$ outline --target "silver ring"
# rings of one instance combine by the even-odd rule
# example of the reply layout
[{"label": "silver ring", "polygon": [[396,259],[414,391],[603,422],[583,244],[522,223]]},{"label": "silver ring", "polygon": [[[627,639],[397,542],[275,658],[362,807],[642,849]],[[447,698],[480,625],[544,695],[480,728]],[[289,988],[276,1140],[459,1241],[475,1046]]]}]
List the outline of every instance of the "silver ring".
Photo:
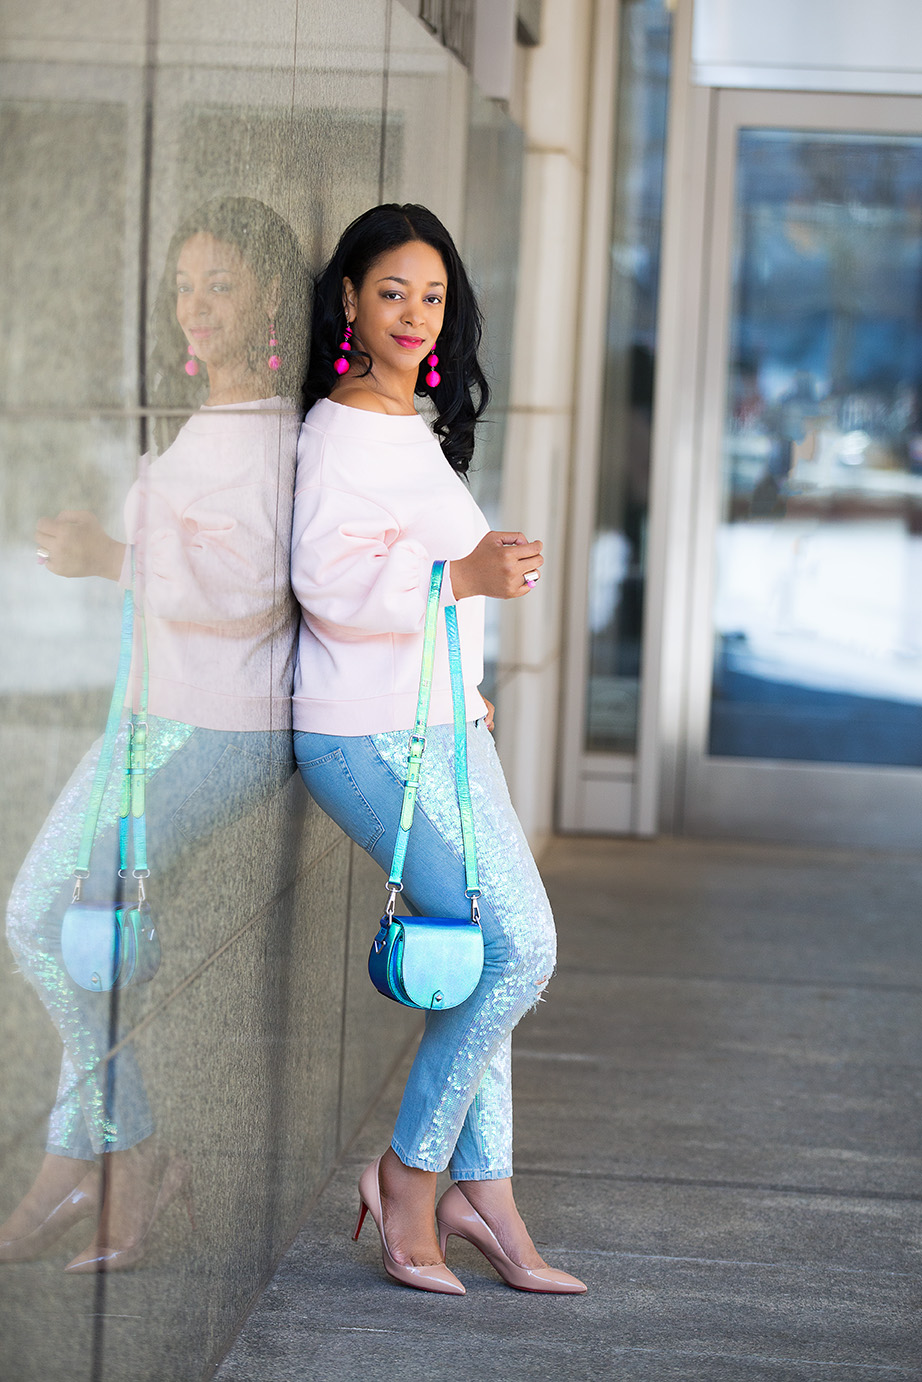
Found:
[{"label": "silver ring", "polygon": [[530,588],[534,586],[540,578],[540,573],[536,570],[531,570],[531,571],[524,573],[524,580],[528,587]]},{"label": "silver ring", "polygon": [[50,552],[42,548],[36,548],[36,560],[42,565],[50,559]]}]

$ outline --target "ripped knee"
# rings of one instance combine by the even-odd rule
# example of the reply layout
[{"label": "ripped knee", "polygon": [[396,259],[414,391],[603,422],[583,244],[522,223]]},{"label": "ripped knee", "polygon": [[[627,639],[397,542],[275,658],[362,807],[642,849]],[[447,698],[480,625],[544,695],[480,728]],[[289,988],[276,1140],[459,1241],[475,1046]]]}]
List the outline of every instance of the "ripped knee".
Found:
[{"label": "ripped knee", "polygon": [[531,1007],[532,1011],[536,1008],[538,1004],[545,1001],[545,993],[548,985],[553,975],[553,969],[541,977],[534,980],[534,995]]}]

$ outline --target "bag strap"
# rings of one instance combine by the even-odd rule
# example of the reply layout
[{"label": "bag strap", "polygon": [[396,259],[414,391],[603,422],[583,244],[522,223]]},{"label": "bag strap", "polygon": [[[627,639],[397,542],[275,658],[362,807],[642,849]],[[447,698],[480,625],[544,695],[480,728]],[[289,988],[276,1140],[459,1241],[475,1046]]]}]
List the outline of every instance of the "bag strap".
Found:
[{"label": "bag strap", "polygon": [[[427,732],[441,588],[446,562],[433,563],[425,621],[421,671],[415,725],[410,738],[406,780],[393,858],[387,885],[389,892],[386,916],[393,916],[397,895],[402,889],[402,875],[410,829],[413,821]],[[480,895],[473,814],[468,777],[466,712],[456,608],[451,605],[445,607],[445,617],[453,707],[455,780],[461,820],[466,883],[465,896],[470,900],[472,921],[479,921],[478,899]]]},{"label": "bag strap", "polygon": [[128,842],[130,831],[133,841],[134,868],[132,872],[139,884],[139,903],[144,901],[143,879],[149,876],[147,855],[146,814],[146,757],[148,728],[147,715],[149,673],[146,628],[143,613],[137,612],[142,660],[142,672],[140,701],[137,713],[132,712],[129,727],[119,824],[120,876],[127,877]]},{"label": "bag strap", "polygon": [[[142,653],[142,683],[139,710],[131,713],[119,815],[119,832],[120,876],[126,877],[129,835],[133,837],[135,867],[132,872],[138,883],[140,905],[145,899],[144,880],[148,875],[145,801],[148,685],[149,679],[147,640],[143,614],[138,613],[138,623]],[[123,596],[120,656],[101,749],[88,804],[74,873],[75,883],[72,902],[80,902],[83,881],[89,876],[91,857],[102,801],[114,758],[115,745],[121,722],[133,655],[135,612],[133,589],[127,588]]]}]

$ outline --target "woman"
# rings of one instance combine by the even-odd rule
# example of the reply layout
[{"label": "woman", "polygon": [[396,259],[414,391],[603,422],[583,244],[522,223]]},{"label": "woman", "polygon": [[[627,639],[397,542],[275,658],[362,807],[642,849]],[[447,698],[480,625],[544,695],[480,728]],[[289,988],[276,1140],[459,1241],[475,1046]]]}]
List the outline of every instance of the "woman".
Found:
[{"label": "woman", "polygon": [[[444,1264],[444,1244],[453,1232],[474,1241],[510,1285],[527,1290],[573,1294],[586,1289],[576,1278],[546,1267],[517,1212],[512,1189],[510,1031],[537,1001],[555,965],[555,936],[549,905],[506,789],[491,738],[492,708],[481,696],[484,597],[519,598],[531,589],[542,565],[541,546],[518,533],[491,532],[463,480],[473,451],[475,425],[489,398],[477,357],[481,320],[468,279],[449,233],[423,206],[383,205],[366,212],[347,229],[315,288],[305,419],[299,442],[292,547],[292,585],[303,609],[293,712],[295,752],[305,783],[322,808],[385,868],[391,864],[420,670],[423,626],[432,562],[447,560],[441,603],[456,603],[463,662],[471,783],[477,832],[485,961],[481,982],[466,1003],[449,1011],[427,1013],[425,1032],[406,1087],[390,1148],[360,1178],[362,1214],[369,1208],[380,1232],[385,1266],[391,1277],[421,1289],[462,1295],[465,1289]],[[422,777],[403,875],[406,898],[421,915],[458,915],[465,887],[452,751],[452,707],[444,629],[440,629]],[[435,1211],[436,1174],[448,1165],[454,1182]],[[436,413],[432,432],[414,407],[417,394],[430,399]]]},{"label": "woman", "polygon": [[[134,587],[136,609],[144,612],[148,658],[147,826],[153,907],[169,957],[170,919],[158,881],[194,842],[263,802],[291,777],[290,702],[295,623],[288,579],[291,503],[298,413],[293,398],[302,371],[307,279],[298,243],[287,224],[260,201],[225,197],[206,204],[186,220],[173,238],[154,315],[153,402],[197,408],[182,426],[174,415],[158,422],[167,449],[146,457],[125,505],[126,544],[110,537],[90,512],[67,511],[37,523],[38,560],[57,577],[101,576]],[[68,1265],[69,1272],[111,1270],[135,1265],[160,1210],[188,1187],[188,1165],[158,1145],[150,1108],[128,1036],[133,994],[85,992],[71,981],[62,962],[60,937],[100,745],[86,755],[56,803],[17,878],[7,911],[9,944],[64,1040],[61,1076],[41,1169],[29,1192],[0,1230],[0,1262],[35,1258],[80,1219],[102,1212],[95,1239]],[[112,902],[118,854],[115,834],[128,725],[124,719],[97,827],[84,901]],[[129,700],[138,707],[142,659],[136,636]]]}]

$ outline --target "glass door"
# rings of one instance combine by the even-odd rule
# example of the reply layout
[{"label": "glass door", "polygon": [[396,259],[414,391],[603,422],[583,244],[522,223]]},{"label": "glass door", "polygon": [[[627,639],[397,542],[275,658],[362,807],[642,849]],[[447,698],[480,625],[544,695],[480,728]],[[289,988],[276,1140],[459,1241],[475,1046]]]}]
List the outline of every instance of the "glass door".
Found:
[{"label": "glass door", "polygon": [[701,478],[684,822],[688,831],[824,842],[909,846],[922,843],[922,120],[918,102],[901,99],[724,92],[718,98],[701,416]]}]

